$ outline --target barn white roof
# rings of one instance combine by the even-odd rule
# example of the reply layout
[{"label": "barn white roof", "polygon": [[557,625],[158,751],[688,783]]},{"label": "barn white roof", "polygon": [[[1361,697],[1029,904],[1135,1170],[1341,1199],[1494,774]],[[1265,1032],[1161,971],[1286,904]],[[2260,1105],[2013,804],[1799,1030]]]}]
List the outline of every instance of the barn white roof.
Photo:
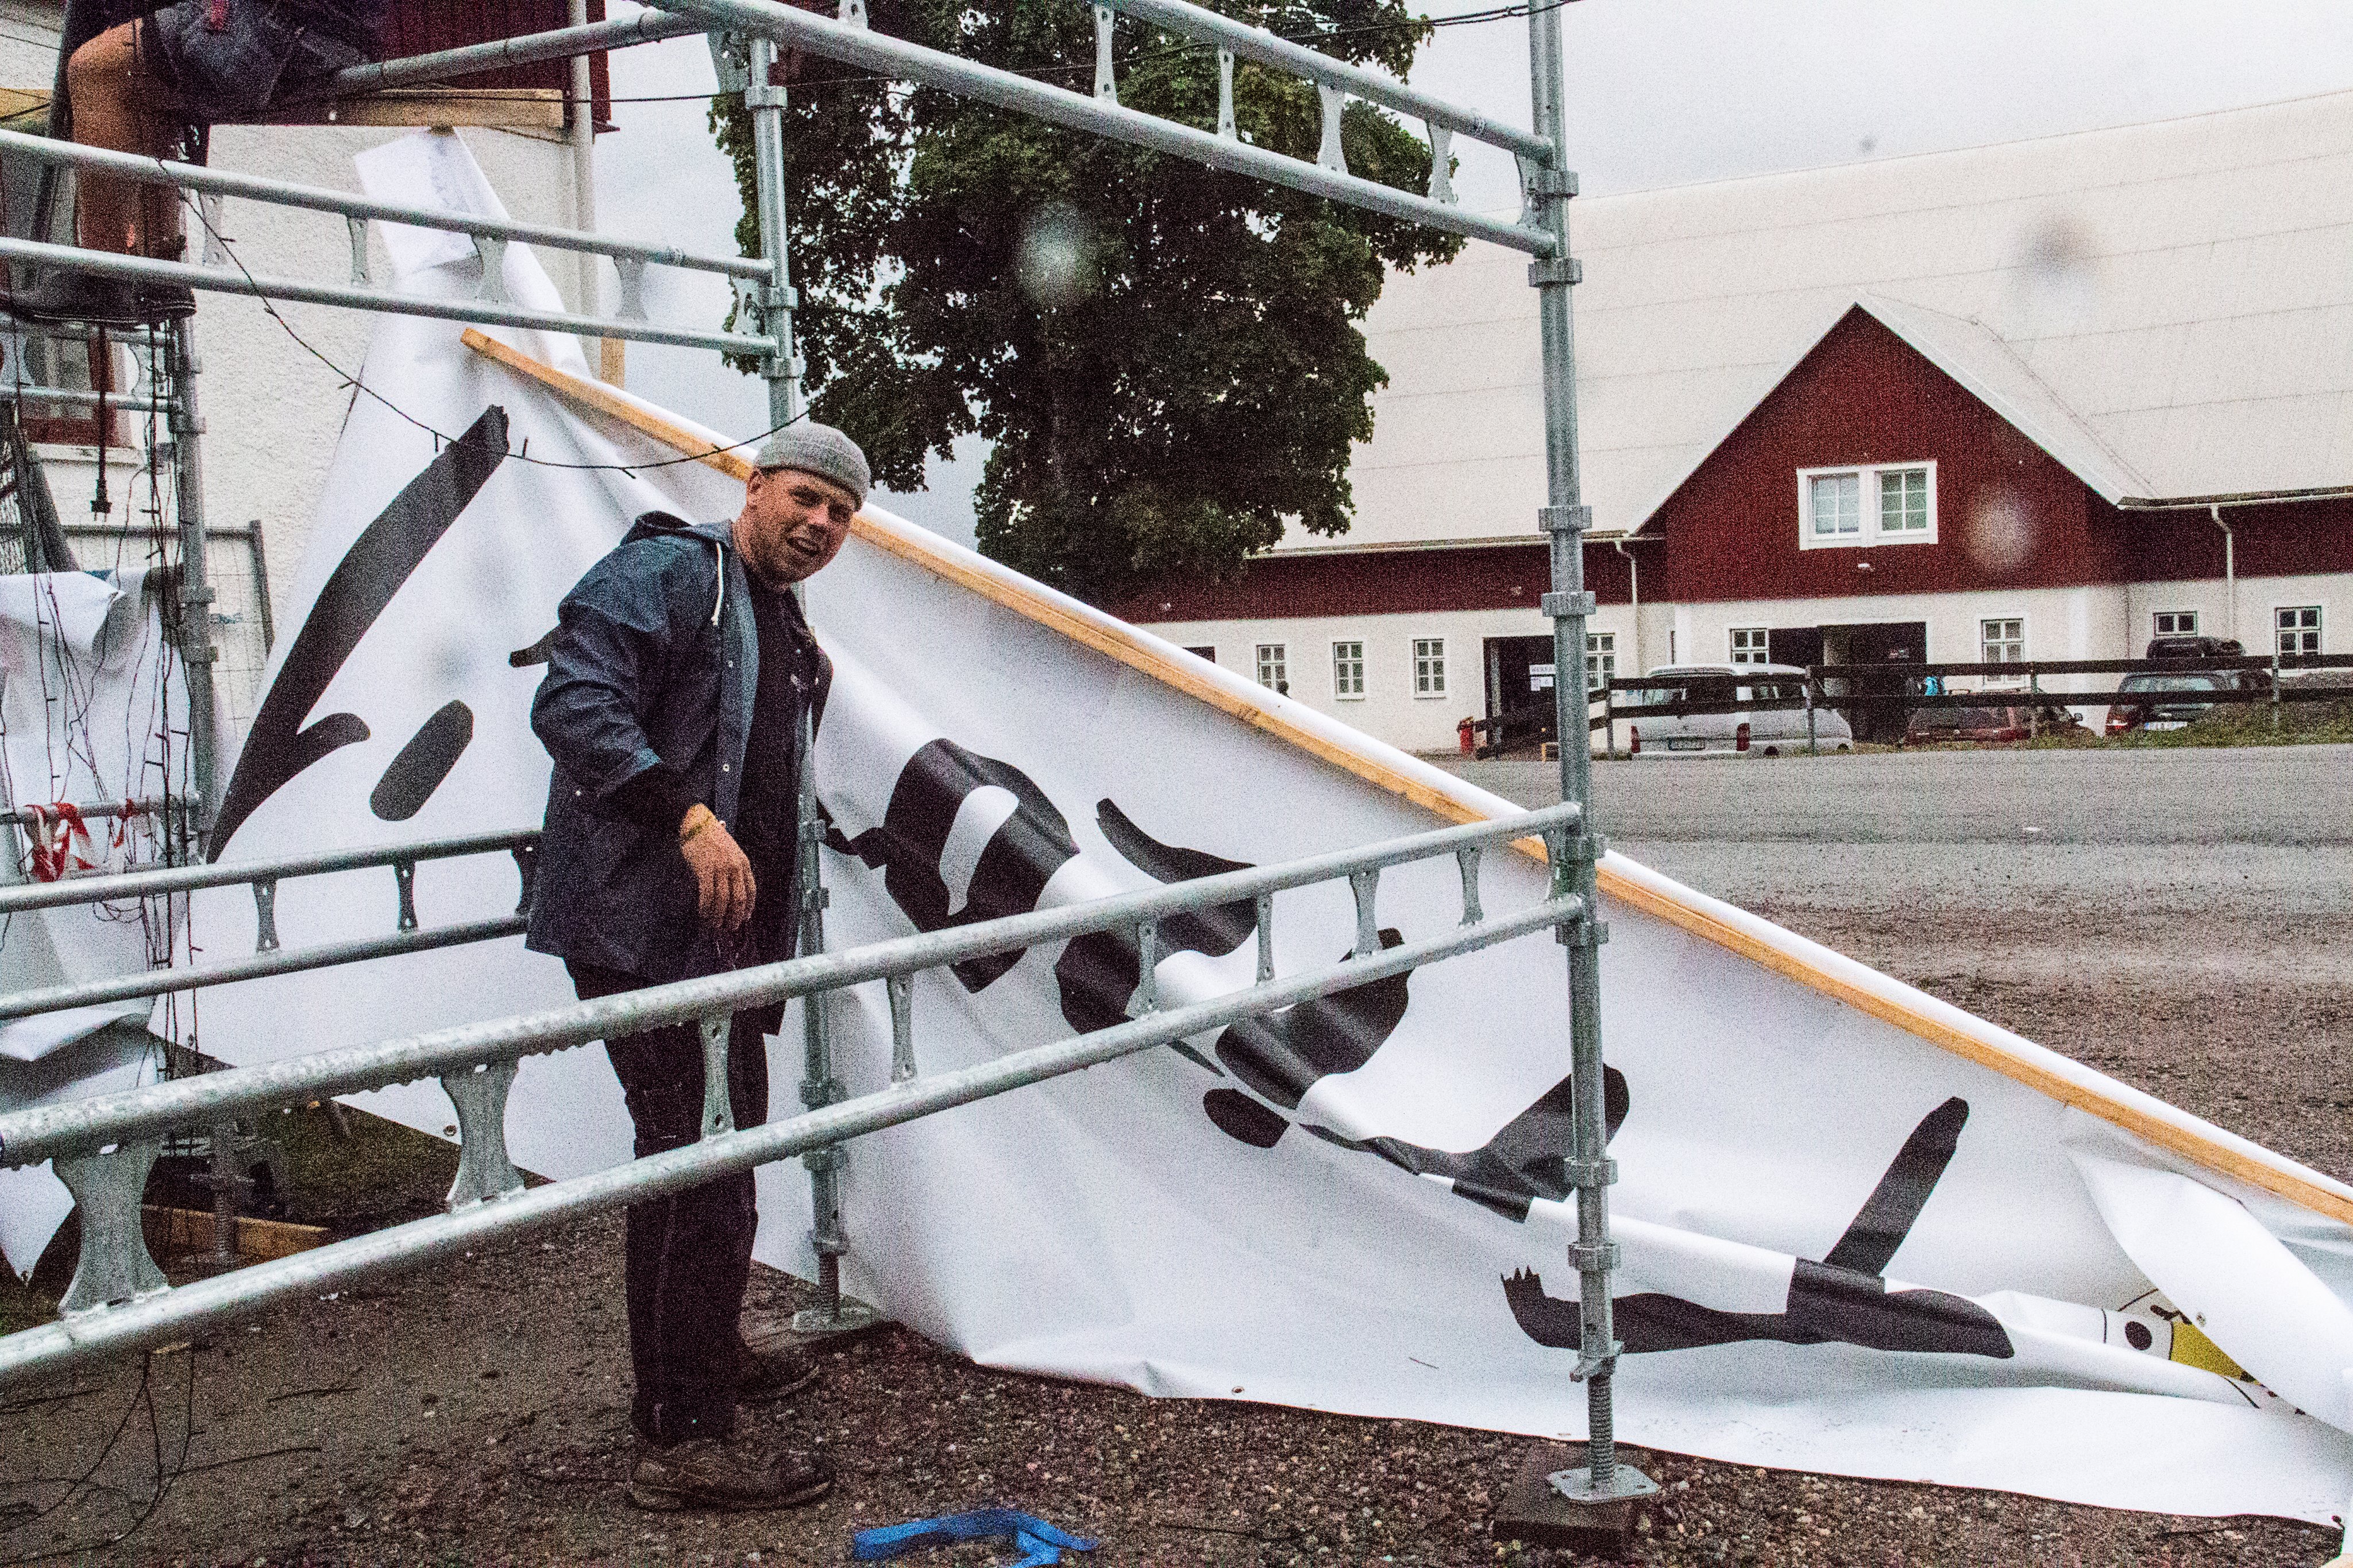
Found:
[{"label": "barn white roof", "polygon": [[[2353,484],[2353,92],[2124,128],[1577,202],[1571,216],[1585,282],[1575,293],[1584,490],[1601,531],[1637,529],[1844,312],[1860,303],[2113,501],[2294,491]],[[1358,521],[1340,542],[1293,536],[1285,545],[1308,549],[1532,537],[1544,488],[1535,303],[1520,256],[1473,243],[1451,266],[1392,279],[1366,326],[1372,353],[1391,377],[1376,400],[1376,433],[1351,465]]]}]

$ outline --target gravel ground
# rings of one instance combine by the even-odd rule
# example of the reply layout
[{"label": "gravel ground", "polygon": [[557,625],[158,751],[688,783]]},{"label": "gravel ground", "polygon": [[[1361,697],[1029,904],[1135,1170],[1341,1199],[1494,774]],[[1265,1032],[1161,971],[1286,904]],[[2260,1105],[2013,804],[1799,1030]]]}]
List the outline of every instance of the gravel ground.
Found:
[{"label": "gravel ground", "polygon": [[[628,1509],[615,1486],[628,1456],[617,1220],[600,1220],[469,1259],[436,1276],[340,1293],[132,1366],[62,1380],[0,1409],[0,1562],[46,1551],[54,1562],[313,1564],[839,1563],[854,1529],[1000,1500],[1103,1540],[1086,1563],[1140,1565],[1567,1564],[1571,1557],[1491,1541],[1487,1523],[1528,1444],[1482,1433],[1251,1405],[1171,1400],[978,1370],[895,1328],[828,1348],[821,1387],[761,1421],[782,1441],[823,1447],[844,1475],[833,1497],[792,1514],[650,1516]],[[2346,1001],[2353,834],[2343,815],[2353,751],[2317,747],[2259,751],[1897,755],[1752,763],[1610,764],[1598,770],[1598,809],[1620,848],[2333,1173],[2353,1177],[2353,1004]],[[2272,1521],[2172,1519],[1941,1489],[1772,1472],[1638,1451],[1668,1490],[1641,1519],[1635,1563],[2133,1568],[2318,1564],[2333,1555],[2333,1532]],[[1473,775],[1516,799],[1544,799],[1549,768],[1499,763]],[[755,1283],[754,1321],[779,1324],[800,1287],[764,1269]],[[1008,1558],[976,1547],[913,1560],[961,1566]],[[177,1478],[149,1513],[158,1473]],[[146,1515],[126,1542],[101,1542]]]}]

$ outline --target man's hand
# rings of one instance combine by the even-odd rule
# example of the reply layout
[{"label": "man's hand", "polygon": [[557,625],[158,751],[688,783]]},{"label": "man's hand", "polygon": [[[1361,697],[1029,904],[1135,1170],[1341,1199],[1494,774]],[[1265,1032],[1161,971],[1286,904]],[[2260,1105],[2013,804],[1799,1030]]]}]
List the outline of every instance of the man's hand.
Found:
[{"label": "man's hand", "polygon": [[756,890],[750,862],[723,824],[704,805],[698,804],[686,814],[680,826],[680,849],[696,880],[699,912],[705,924],[721,931],[732,931],[741,927],[753,912]]}]

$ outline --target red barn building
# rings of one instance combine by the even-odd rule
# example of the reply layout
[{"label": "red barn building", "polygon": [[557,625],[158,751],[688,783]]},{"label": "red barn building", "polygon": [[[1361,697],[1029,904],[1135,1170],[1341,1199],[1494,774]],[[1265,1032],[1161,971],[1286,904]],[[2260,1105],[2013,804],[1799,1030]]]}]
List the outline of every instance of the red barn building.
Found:
[{"label": "red barn building", "polygon": [[[1577,300],[1584,492],[1596,515],[1586,573],[1603,606],[1587,652],[1591,676],[1672,663],[2135,658],[2152,636],[2188,631],[2241,638],[2251,651],[2342,651],[2353,616],[2353,93],[2147,125],[1581,202],[1573,226],[1586,277]],[[1398,744],[1451,747],[1458,720],[1539,701],[1550,673],[1546,553],[1533,523],[1544,492],[1534,300],[1517,257],[1474,245],[1452,266],[1391,280],[1366,332],[1391,379],[1352,468],[1357,526],[1336,542],[1293,535],[1233,582],[1147,590],[1122,607],[1134,620]]]}]

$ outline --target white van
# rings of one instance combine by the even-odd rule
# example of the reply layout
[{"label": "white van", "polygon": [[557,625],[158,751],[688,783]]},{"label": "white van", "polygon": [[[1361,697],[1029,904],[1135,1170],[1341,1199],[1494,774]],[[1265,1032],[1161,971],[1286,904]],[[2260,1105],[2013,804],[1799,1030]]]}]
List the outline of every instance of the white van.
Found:
[{"label": "white van", "polygon": [[[1623,719],[1627,755],[1644,758],[1710,755],[1806,753],[1809,740],[1808,715],[1803,704],[1809,676],[1803,668],[1777,665],[1662,666],[1646,673],[1646,689],[1620,694],[1620,706],[1666,709]],[[1849,721],[1816,690],[1812,715],[1814,744],[1823,752],[1852,751],[1853,738]],[[1790,706],[1729,711],[1735,703],[1787,701]]]}]

